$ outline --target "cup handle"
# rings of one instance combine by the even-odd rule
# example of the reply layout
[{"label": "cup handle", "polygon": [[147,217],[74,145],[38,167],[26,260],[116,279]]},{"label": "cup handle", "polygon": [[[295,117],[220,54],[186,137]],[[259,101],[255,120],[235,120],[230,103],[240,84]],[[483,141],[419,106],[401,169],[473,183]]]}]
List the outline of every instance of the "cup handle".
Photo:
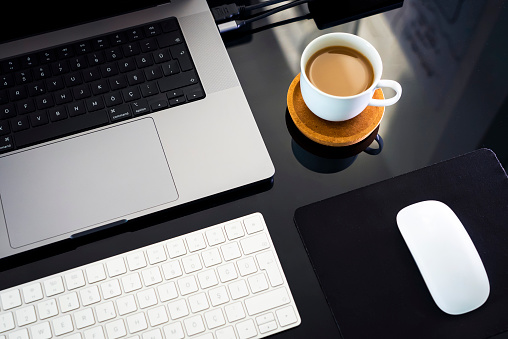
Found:
[{"label": "cup handle", "polygon": [[374,140],[375,141],[377,142],[378,146],[378,148],[371,148],[370,146],[365,149],[364,152],[370,155],[376,155],[380,153],[382,151],[384,144],[383,140],[379,134],[377,134]]},{"label": "cup handle", "polygon": [[371,98],[368,105],[371,106],[389,106],[394,104],[400,99],[402,91],[402,87],[401,86],[398,82],[391,80],[380,80],[377,85],[376,90],[378,88],[385,87],[393,89],[396,93],[394,97],[386,99],[375,99]]}]

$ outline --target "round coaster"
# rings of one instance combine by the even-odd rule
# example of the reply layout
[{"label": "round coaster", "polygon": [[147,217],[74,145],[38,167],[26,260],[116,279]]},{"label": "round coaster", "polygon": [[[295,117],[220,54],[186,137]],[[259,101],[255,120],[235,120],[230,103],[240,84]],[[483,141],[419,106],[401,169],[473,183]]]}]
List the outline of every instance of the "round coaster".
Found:
[{"label": "round coaster", "polygon": [[[322,145],[338,147],[352,145],[361,141],[370,135],[379,125],[384,113],[384,107],[367,106],[365,110],[355,117],[346,121],[336,122],[327,121],[318,117],[308,109],[302,97],[300,87],[300,74],[298,74],[290,85],[287,96],[287,102],[289,113],[297,128],[308,138]],[[374,93],[373,98],[378,99],[385,99],[381,89],[377,89]]]}]

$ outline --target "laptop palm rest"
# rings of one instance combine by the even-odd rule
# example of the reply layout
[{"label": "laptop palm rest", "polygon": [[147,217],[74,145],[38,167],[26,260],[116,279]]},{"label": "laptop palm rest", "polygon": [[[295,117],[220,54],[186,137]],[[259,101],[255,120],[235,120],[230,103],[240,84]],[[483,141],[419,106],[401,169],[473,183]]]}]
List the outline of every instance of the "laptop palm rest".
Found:
[{"label": "laptop palm rest", "polygon": [[15,154],[0,159],[0,197],[11,247],[16,248],[66,234],[82,232],[93,226],[124,219],[127,215],[176,200],[178,195],[155,125],[151,117],[123,124]]}]

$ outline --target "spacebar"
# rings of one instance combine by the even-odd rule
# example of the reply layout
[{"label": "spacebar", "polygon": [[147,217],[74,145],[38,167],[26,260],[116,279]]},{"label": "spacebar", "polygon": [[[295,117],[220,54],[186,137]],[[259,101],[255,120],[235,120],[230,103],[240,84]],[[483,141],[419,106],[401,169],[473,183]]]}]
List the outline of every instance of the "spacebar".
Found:
[{"label": "spacebar", "polygon": [[102,125],[109,123],[109,120],[106,111],[99,111],[82,115],[81,115],[45,125],[18,132],[14,136],[16,147],[20,148],[39,143],[90,129]]}]

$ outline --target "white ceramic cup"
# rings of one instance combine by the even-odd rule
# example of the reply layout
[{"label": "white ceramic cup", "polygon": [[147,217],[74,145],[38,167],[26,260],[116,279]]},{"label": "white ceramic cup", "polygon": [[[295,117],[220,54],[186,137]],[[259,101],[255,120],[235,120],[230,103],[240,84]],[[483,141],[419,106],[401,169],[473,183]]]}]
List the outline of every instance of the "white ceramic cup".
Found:
[{"label": "white ceramic cup", "polygon": [[[301,72],[300,79],[300,84],[302,96],[308,108],[320,118],[331,121],[344,121],[353,118],[359,114],[368,106],[387,106],[395,104],[401,98],[402,88],[398,82],[391,80],[381,80],[382,71],[383,69],[381,57],[377,51],[368,41],[355,35],[346,33],[331,33],[320,36],[309,43],[303,52],[300,63]],[[308,60],[314,53],[322,49],[331,46],[343,46],[352,48],[362,53],[371,62],[374,72],[374,80],[371,86],[366,90],[356,95],[350,96],[337,96],[328,94],[320,90],[310,82],[305,71]],[[386,99],[372,99],[375,89],[385,87],[393,89],[396,93],[394,97]]]}]

